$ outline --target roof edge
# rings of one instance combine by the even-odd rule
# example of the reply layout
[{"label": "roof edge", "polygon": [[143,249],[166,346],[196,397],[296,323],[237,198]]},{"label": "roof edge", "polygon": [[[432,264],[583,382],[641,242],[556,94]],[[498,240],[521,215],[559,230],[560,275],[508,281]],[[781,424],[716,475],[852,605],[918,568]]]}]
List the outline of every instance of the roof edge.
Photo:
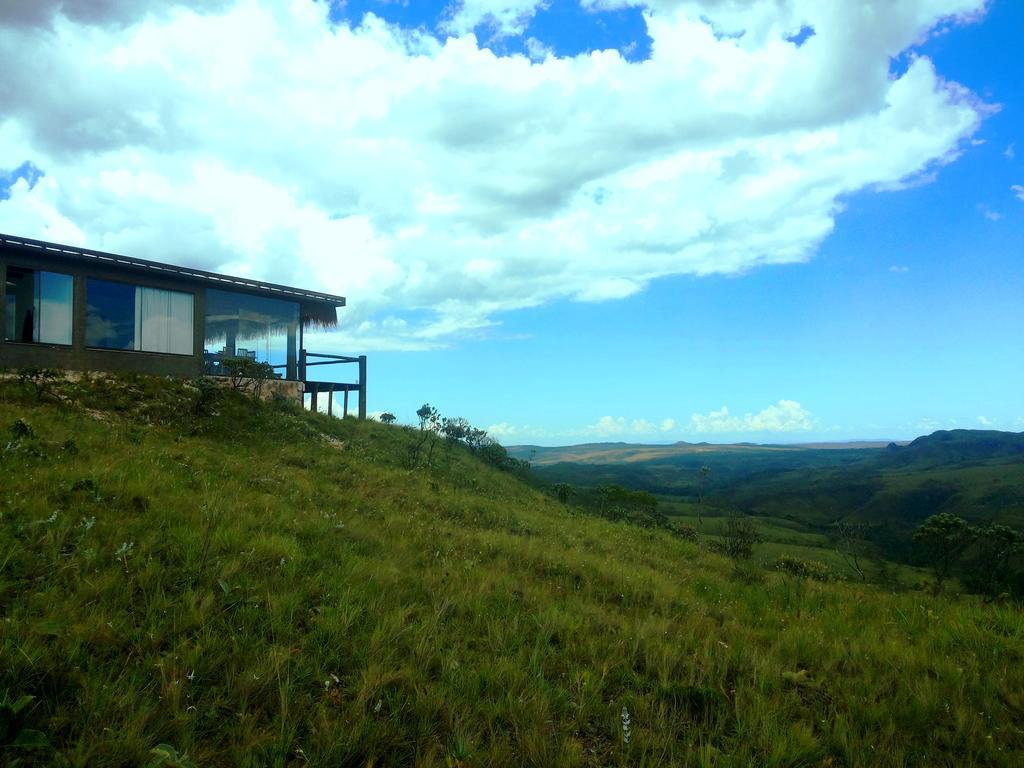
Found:
[{"label": "roof edge", "polygon": [[9,247],[29,252],[33,251],[110,265],[120,266],[140,272],[155,272],[172,275],[227,288],[236,288],[253,292],[268,293],[298,301],[328,304],[334,307],[346,307],[345,297],[300,289],[284,285],[174,265],[85,248],[80,248],[31,238],[17,237],[0,233],[0,246]]}]

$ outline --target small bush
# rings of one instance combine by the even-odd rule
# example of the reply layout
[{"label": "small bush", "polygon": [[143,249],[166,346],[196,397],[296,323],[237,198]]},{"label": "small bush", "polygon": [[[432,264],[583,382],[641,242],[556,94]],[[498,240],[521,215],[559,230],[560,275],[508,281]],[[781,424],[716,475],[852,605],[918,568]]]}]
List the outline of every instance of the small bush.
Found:
[{"label": "small bush", "polygon": [[834,575],[827,565],[821,562],[805,560],[788,555],[783,555],[776,561],[775,568],[784,575],[803,580],[812,580],[822,582],[828,582],[834,580]]},{"label": "small bush", "polygon": [[678,537],[686,541],[697,543],[699,539],[698,531],[694,527],[686,525],[677,525],[672,528],[673,533]]},{"label": "small bush", "polygon": [[736,562],[749,560],[753,554],[753,547],[762,540],[756,524],[753,520],[737,516],[727,517],[725,524],[720,531],[721,539],[712,546],[713,549],[727,556]]},{"label": "small bush", "polygon": [[257,400],[261,400],[263,388],[266,382],[275,378],[274,369],[270,364],[245,358],[234,358],[223,361],[223,366],[228,373],[231,389],[248,392]]}]

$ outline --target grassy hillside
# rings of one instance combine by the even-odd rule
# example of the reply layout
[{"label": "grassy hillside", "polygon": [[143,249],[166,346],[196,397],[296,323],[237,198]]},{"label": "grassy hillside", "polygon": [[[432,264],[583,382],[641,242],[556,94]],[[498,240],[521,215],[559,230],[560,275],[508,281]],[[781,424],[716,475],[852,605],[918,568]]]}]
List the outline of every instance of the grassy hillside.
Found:
[{"label": "grassy hillside", "polygon": [[214,402],[185,384],[138,378],[59,384],[42,392],[11,379],[0,385],[0,681],[0,764],[97,766],[178,765],[211,766],[1013,766],[1024,762],[1024,620],[1019,608],[962,598],[886,593],[870,586],[796,581],[773,574],[737,577],[729,561],[666,533],[581,515],[479,461],[464,447],[439,445],[431,455],[411,450],[420,437],[407,429],[308,414],[282,403],[258,405],[233,392]]}]

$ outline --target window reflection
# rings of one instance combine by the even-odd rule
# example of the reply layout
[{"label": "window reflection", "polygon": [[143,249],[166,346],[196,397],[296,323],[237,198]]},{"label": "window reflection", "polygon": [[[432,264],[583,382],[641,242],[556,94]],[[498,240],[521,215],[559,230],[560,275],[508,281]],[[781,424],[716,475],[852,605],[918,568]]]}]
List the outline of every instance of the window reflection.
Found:
[{"label": "window reflection", "polygon": [[72,341],[73,278],[69,275],[8,266],[6,276],[5,329],[4,338],[8,341],[70,345]]},{"label": "window reflection", "polygon": [[143,351],[187,355],[193,354],[194,298],[190,293],[171,291],[89,278],[87,282],[86,346],[110,349]]},{"label": "window reflection", "polygon": [[209,288],[206,292],[205,339],[205,366],[208,373],[215,374],[225,373],[221,365],[225,359],[243,357],[273,365],[289,379],[296,379],[297,337],[299,322],[299,303]]}]

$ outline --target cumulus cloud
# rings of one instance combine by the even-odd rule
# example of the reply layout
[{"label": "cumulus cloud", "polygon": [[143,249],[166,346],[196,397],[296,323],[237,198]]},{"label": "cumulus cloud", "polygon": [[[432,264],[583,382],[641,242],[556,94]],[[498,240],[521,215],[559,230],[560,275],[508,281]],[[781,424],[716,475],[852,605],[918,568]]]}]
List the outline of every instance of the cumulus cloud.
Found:
[{"label": "cumulus cloud", "polygon": [[604,438],[618,436],[642,436],[655,434],[663,428],[666,423],[674,423],[672,419],[664,419],[660,425],[643,418],[629,420],[624,417],[603,416],[595,423],[587,426],[580,430],[564,433],[586,436]]},{"label": "cumulus cloud", "polygon": [[993,426],[994,422],[988,418],[984,416],[978,416],[977,420],[980,426],[987,427]]},{"label": "cumulus cloud", "polygon": [[504,37],[523,34],[539,8],[545,8],[549,3],[545,0],[455,0],[449,10],[449,19],[442,25],[445,30],[457,35],[465,34],[471,32],[480,25],[487,26],[496,37]]},{"label": "cumulus cloud", "polygon": [[[471,0],[452,6],[445,34],[398,28],[368,13],[358,26],[331,24],[327,4],[302,0],[227,0],[211,3],[140,0],[19,0],[0,9],[0,168],[31,162],[47,175],[33,186],[19,181],[0,205],[0,231],[78,243],[102,249],[322,289],[349,297],[342,328],[325,349],[427,348],[490,329],[499,313],[557,300],[610,301],[642,291],[649,282],[667,275],[729,273],[809,259],[832,230],[844,194],[922,181],[963,151],[987,109],[965,89],[942,79],[928,59],[917,55],[898,76],[889,62],[943,24],[984,7],[984,0],[865,0],[856,4],[766,0],[588,0],[590,11],[642,4],[653,53],[644,62],[630,62],[614,49],[571,57],[496,55],[467,30],[491,17],[504,34],[518,34],[540,4],[526,0]],[[803,27],[815,32],[799,45],[789,39]]]},{"label": "cumulus cloud", "polygon": [[1024,185],[1013,185],[1010,190],[1022,201],[1024,201]]},{"label": "cumulus cloud", "polygon": [[692,414],[690,421],[690,429],[697,433],[742,433],[810,431],[817,425],[817,420],[795,400],[780,400],[777,404],[771,405],[756,414],[748,413],[742,416],[731,414],[726,406],[706,414]]},{"label": "cumulus cloud", "polygon": [[536,438],[544,438],[550,435],[548,430],[527,424],[520,426],[514,425],[507,422],[490,425],[486,430],[489,435],[500,442],[504,443],[517,440]]}]

